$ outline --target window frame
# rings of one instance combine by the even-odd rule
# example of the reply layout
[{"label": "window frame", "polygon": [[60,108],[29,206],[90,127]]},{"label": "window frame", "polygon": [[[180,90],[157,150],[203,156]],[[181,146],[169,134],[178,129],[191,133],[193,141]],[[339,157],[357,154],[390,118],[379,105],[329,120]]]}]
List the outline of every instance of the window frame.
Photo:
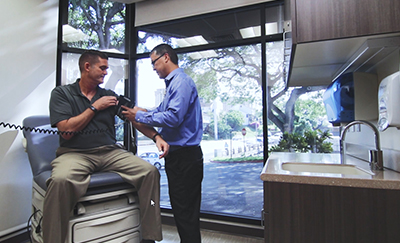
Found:
[{"label": "window frame", "polygon": [[[63,53],[70,53],[81,54],[86,50],[84,49],[74,48],[68,47],[66,43],[63,43],[62,36],[63,38],[63,25],[68,23],[68,12],[69,0],[59,0],[59,16],[58,33],[57,40],[56,63],[56,86],[61,86],[62,68],[62,59]],[[136,37],[133,30],[134,28],[135,8],[135,4],[126,4],[125,36],[125,53],[123,54],[110,52],[106,52],[110,58],[124,59],[128,61],[128,66],[129,70],[136,70],[136,61],[133,59],[136,53],[135,48],[131,48],[132,46],[136,46]],[[136,89],[135,85],[131,85],[132,81],[136,78],[134,72],[129,72],[128,79],[125,83],[125,87],[124,96],[130,97],[136,93]],[[128,124],[124,124],[124,146],[130,151],[132,148],[132,139],[130,135],[130,127]],[[134,130],[134,138],[136,138],[136,130]]]}]

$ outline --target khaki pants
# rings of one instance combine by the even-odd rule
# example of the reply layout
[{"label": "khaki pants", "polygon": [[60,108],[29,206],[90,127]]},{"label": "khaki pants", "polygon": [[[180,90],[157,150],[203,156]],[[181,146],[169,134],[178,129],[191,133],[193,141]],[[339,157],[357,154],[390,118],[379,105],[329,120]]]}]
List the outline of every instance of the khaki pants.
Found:
[{"label": "khaki pants", "polygon": [[138,191],[143,239],[162,240],[161,220],[159,203],[160,199],[160,175],[157,169],[152,165],[129,152],[116,146],[105,146],[97,148],[81,150],[65,148],[58,148],[56,157],[51,164],[53,168],[51,177],[46,181],[48,188],[44,199],[43,218],[43,235],[44,243],[64,243],[67,235],[70,213],[79,199],[86,193],[90,180],[90,174],[101,171],[106,171],[118,173],[125,181],[133,185]]}]

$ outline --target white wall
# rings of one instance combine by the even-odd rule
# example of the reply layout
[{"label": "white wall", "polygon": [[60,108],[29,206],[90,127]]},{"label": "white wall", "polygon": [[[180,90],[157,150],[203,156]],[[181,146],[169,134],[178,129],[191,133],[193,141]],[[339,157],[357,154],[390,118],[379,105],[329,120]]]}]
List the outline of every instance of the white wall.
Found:
[{"label": "white wall", "polygon": [[[386,167],[400,172],[400,130],[394,127],[390,127],[381,133],[380,131],[380,139],[381,147],[383,151],[384,161],[384,166]],[[378,78],[379,84],[383,78],[400,70],[400,51],[398,50],[390,54],[373,70],[370,72],[376,73]],[[346,136],[346,142],[350,142],[361,146],[365,146],[371,148],[375,148],[375,140],[371,129],[366,127],[362,128],[360,132],[348,132]],[[368,150],[363,151],[362,149],[362,153],[368,160]],[[372,121],[372,123],[377,126],[377,120]]]},{"label": "white wall", "polygon": [[[48,114],[48,104],[50,91],[55,87],[55,73],[58,15],[58,0],[2,0],[0,11],[0,103],[0,121],[22,125],[22,121],[26,116]],[[22,132],[0,127],[1,140],[0,159],[0,241],[4,238],[3,236],[16,231],[24,227],[31,213],[31,186],[32,176],[27,156],[22,145]],[[13,134],[16,133],[15,140]]]}]

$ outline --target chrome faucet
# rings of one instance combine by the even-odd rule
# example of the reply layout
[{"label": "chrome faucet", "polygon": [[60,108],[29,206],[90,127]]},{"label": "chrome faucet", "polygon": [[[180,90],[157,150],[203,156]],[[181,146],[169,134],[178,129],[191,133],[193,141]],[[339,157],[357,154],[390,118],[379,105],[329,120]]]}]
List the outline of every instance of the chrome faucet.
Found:
[{"label": "chrome faucet", "polygon": [[346,133],[351,126],[358,124],[363,124],[368,126],[373,130],[375,138],[375,150],[370,150],[369,153],[369,163],[371,170],[383,170],[383,154],[380,145],[380,141],[379,132],[377,128],[371,123],[367,121],[360,120],[356,120],[356,121],[351,122],[347,125],[346,125],[341,133],[340,142],[340,147],[341,163],[344,164],[344,158],[345,154],[344,147],[344,142],[346,134]]}]

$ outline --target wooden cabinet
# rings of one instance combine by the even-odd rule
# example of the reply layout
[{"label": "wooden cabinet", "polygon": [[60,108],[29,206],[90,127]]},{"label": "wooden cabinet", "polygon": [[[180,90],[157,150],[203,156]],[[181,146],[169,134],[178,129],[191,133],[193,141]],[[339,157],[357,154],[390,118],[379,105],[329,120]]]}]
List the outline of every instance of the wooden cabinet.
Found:
[{"label": "wooden cabinet", "polygon": [[348,242],[356,243],[381,242],[400,242],[400,190],[389,190],[313,185],[273,182],[264,182],[264,208],[265,242],[296,243],[323,242],[327,243]]},{"label": "wooden cabinet", "polygon": [[[285,0],[285,20],[291,20],[288,30],[292,32],[292,44],[288,76],[288,86],[327,85],[336,78],[338,73],[345,71],[357,70],[363,72],[371,72],[388,54],[386,49],[373,58],[369,59],[369,50],[358,56],[360,49],[367,40],[396,36],[400,35],[400,0]],[[358,67],[365,67],[369,71],[361,71]],[[361,60],[370,62],[361,62]]]},{"label": "wooden cabinet", "polygon": [[400,31],[400,1],[396,0],[291,0],[291,12],[293,39],[293,44],[342,38],[362,36],[380,34],[391,33]]}]

